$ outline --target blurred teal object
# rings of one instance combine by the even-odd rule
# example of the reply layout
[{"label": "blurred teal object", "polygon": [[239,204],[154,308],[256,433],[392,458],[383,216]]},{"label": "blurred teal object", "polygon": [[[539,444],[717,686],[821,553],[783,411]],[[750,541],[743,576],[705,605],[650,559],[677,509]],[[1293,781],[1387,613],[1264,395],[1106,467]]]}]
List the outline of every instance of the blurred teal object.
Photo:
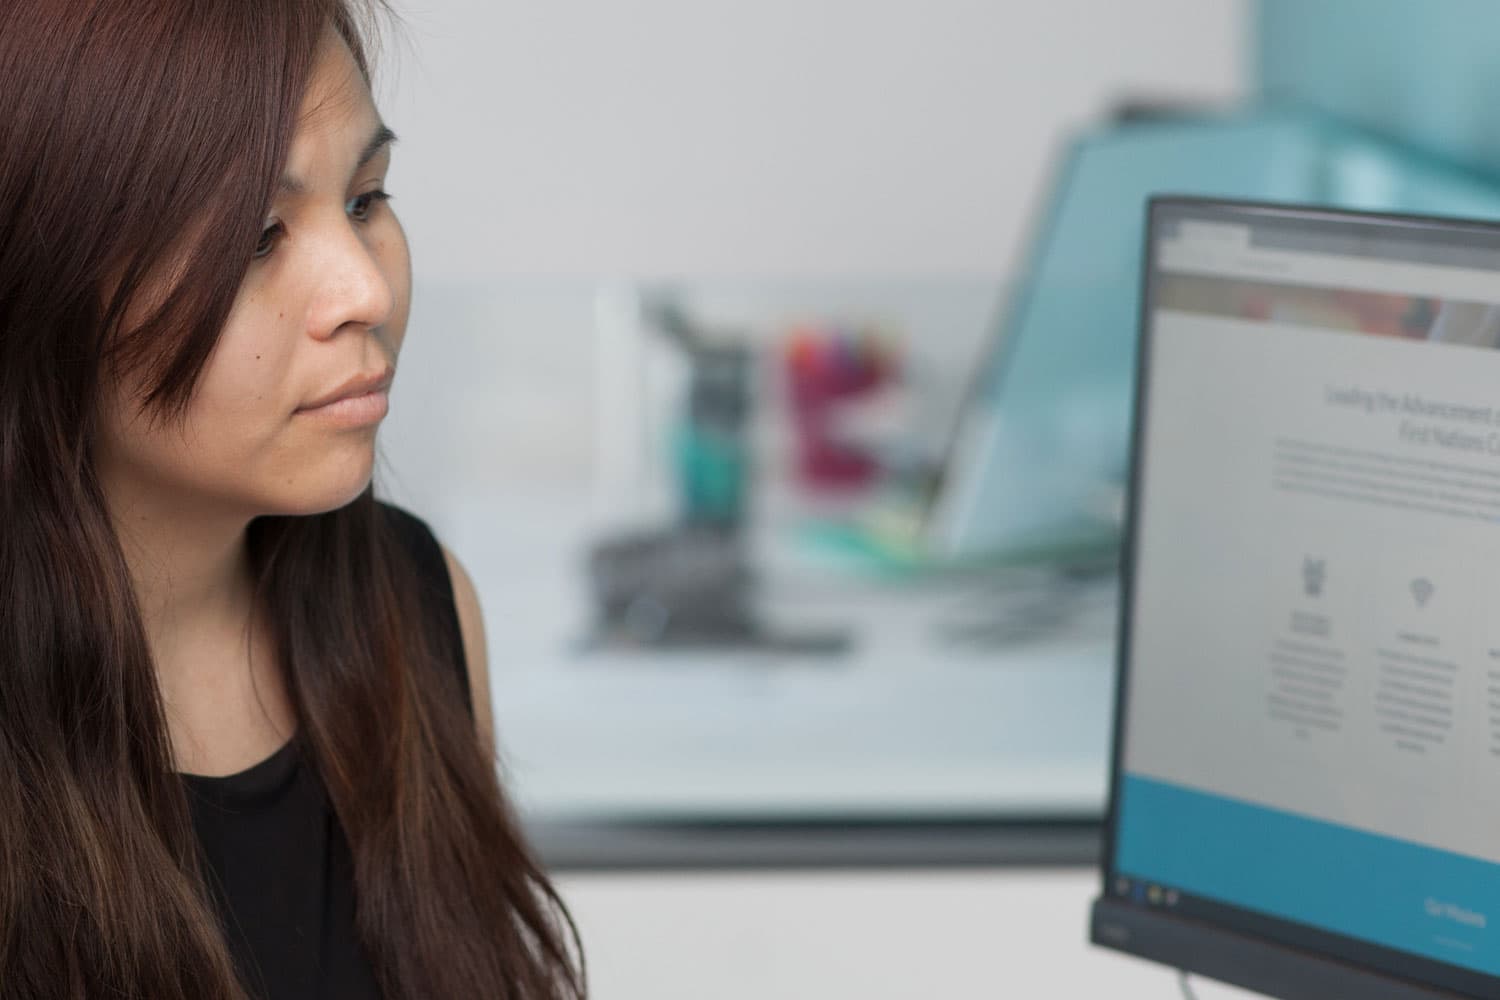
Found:
[{"label": "blurred teal object", "polygon": [[942,561],[1069,547],[1084,539],[1116,538],[1127,462],[1146,200],[1153,194],[1169,193],[1500,219],[1500,185],[1322,116],[1270,111],[1214,119],[1159,119],[1104,127],[1079,137],[1068,149],[1002,326],[994,356],[978,377],[926,529],[929,549]]},{"label": "blurred teal object", "polygon": [[1255,13],[1254,73],[1259,103],[1313,110],[1359,125],[1387,138],[1500,177],[1500,133],[1493,110],[1500,95],[1500,60],[1496,56],[1496,40],[1500,38],[1500,4],[1492,0],[1260,0]]},{"label": "blurred teal object", "polygon": [[685,417],[674,432],[678,483],[683,520],[690,524],[733,528],[738,526],[745,505],[747,448],[744,434],[737,428],[726,428]]},{"label": "blurred teal object", "polygon": [[673,296],[663,293],[649,302],[644,310],[653,327],[682,352],[690,366],[690,382],[671,444],[682,528],[706,528],[730,534],[739,532],[746,504],[748,469],[747,423],[751,404],[751,355],[738,336],[707,331],[687,315]]}]

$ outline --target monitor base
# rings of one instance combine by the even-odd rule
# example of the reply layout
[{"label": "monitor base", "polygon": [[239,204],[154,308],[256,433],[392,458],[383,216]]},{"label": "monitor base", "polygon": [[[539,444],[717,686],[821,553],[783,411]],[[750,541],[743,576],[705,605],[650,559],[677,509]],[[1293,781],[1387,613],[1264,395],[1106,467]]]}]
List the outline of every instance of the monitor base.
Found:
[{"label": "monitor base", "polygon": [[1090,940],[1094,944],[1181,969],[1189,973],[1285,1000],[1466,1000],[1462,995],[1418,986],[1358,969],[1340,962],[1191,921],[1167,913],[1155,912],[1106,897],[1097,899],[1091,908]]}]

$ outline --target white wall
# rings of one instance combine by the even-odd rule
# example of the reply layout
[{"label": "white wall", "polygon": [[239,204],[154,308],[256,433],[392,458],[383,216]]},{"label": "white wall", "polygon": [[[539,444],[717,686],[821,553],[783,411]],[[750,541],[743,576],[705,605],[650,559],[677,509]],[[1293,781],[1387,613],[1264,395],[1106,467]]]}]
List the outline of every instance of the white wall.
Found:
[{"label": "white wall", "polygon": [[[560,887],[578,923],[589,958],[593,1000],[1173,1000],[1180,996],[1173,971],[1085,944],[1088,904],[1097,892],[1097,876],[1082,871],[986,871],[911,872],[745,873],[706,875],[602,875],[564,878]],[[1249,1000],[1250,992],[1198,981],[1194,987],[1201,1000]]]},{"label": "white wall", "polygon": [[401,138],[391,182],[414,245],[419,280],[450,280],[510,274],[753,275],[1005,275],[1055,145],[1067,130],[1098,117],[1112,100],[1127,93],[1227,100],[1243,92],[1241,30],[1244,0],[449,0],[396,0],[406,21],[405,46],[387,116]]}]

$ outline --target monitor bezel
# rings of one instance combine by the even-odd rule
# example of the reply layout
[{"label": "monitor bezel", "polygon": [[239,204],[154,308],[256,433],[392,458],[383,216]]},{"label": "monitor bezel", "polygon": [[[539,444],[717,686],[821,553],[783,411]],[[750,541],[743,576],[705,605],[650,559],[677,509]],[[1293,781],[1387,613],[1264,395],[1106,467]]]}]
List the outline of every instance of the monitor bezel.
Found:
[{"label": "monitor bezel", "polygon": [[1190,917],[1156,906],[1133,902],[1116,888],[1123,874],[1115,866],[1129,696],[1131,623],[1135,603],[1134,584],[1150,375],[1156,271],[1154,250],[1164,219],[1185,214],[1204,221],[1338,224],[1390,234],[1406,231],[1500,250],[1500,222],[1400,213],[1354,211],[1310,205],[1160,194],[1147,201],[1126,507],[1120,566],[1120,610],[1117,624],[1116,679],[1108,798],[1102,839],[1101,892],[1093,907],[1090,936],[1093,943],[1287,1000],[1458,1000],[1498,995],[1500,978],[1228,904],[1209,905]]}]

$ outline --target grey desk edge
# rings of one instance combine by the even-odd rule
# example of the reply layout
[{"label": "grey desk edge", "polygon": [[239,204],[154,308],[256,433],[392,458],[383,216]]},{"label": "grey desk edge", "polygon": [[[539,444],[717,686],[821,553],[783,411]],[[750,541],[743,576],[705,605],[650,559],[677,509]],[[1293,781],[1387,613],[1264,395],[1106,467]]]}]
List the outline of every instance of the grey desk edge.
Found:
[{"label": "grey desk edge", "polygon": [[774,869],[1029,867],[1076,867],[1097,865],[1101,856],[1102,824],[1097,815],[1018,820],[996,818],[820,820],[809,821],[640,819],[587,821],[538,820],[526,828],[544,865],[558,873],[646,870],[714,871]]}]

